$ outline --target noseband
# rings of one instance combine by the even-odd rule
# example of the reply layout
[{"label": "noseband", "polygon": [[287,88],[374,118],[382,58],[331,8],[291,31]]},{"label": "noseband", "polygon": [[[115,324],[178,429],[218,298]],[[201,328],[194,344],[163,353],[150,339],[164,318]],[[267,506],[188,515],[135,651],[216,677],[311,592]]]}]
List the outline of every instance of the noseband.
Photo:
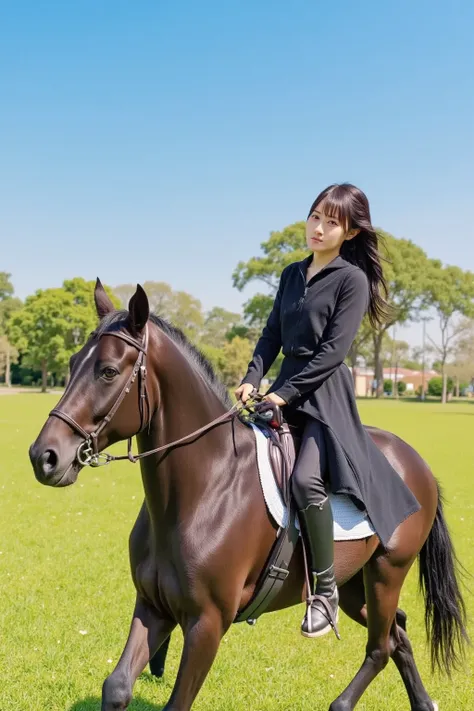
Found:
[{"label": "noseband", "polygon": [[87,432],[69,415],[58,408],[54,408],[49,415],[60,419],[66,423],[85,440],[77,448],[76,458],[80,465],[95,467],[102,466],[112,461],[125,460],[135,463],[144,457],[160,452],[187,441],[207,431],[216,425],[232,419],[244,406],[239,402],[225,413],[203,427],[177,440],[149,451],[134,455],[132,451],[132,437],[128,438],[128,448],[127,455],[117,456],[99,452],[98,447],[99,435],[113,418],[126,396],[130,391],[138,375],[139,379],[139,399],[140,427],[137,434],[143,431],[150,423],[151,410],[146,385],[146,378],[147,374],[146,361],[148,342],[148,325],[146,325],[142,344],[126,333],[115,331],[106,331],[98,336],[113,336],[119,338],[135,348],[139,351],[135,364],[127,381],[109,412],[92,432]]}]

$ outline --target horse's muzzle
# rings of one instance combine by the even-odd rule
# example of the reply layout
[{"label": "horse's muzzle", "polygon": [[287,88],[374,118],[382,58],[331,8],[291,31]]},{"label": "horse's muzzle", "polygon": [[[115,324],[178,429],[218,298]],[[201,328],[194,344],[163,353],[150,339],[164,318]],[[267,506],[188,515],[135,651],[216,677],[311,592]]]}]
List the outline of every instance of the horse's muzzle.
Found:
[{"label": "horse's muzzle", "polygon": [[45,449],[36,441],[31,446],[29,450],[30,459],[36,479],[42,484],[50,486],[66,486],[73,483],[76,480],[79,468],[75,466],[74,462],[62,463],[60,455],[56,449],[52,447]]}]

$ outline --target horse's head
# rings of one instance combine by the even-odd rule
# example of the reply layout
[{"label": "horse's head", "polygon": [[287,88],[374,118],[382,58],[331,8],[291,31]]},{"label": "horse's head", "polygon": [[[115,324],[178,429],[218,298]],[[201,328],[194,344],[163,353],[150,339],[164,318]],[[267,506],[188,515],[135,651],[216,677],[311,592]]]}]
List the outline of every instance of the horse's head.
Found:
[{"label": "horse's head", "polygon": [[117,313],[98,279],[94,293],[97,312],[101,322],[97,330],[88,340],[81,350],[71,358],[69,383],[57,406],[52,412],[29,451],[30,457],[37,480],[44,484],[52,486],[66,486],[74,483],[83,464],[98,463],[98,453],[114,442],[130,438],[139,432],[149,421],[151,407],[145,382],[146,374],[145,362],[148,334],[149,303],[144,290],[138,285],[135,293],[130,300],[127,312]]}]

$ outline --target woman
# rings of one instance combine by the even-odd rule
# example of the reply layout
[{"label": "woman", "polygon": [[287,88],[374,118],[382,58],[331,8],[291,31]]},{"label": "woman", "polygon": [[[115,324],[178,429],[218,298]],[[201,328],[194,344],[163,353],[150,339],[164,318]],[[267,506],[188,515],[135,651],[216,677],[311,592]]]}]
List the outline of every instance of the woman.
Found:
[{"label": "woman", "polygon": [[419,509],[418,502],[374,444],[362,425],[357,411],[351,374],[344,361],[366,311],[373,326],[383,322],[389,310],[376,233],[371,224],[369,204],[366,195],[352,184],[328,186],[313,202],[306,224],[306,243],[312,254],[301,262],[294,262],[283,270],[278,291],[269,318],[256,347],[246,375],[234,394],[245,403],[252,390],[257,387],[282,348],[284,357],[280,373],[264,399],[283,407],[286,420],[301,427],[301,443],[293,475],[293,491],[306,548],[309,553],[313,578],[311,602],[302,624],[302,635],[316,638],[335,628],[339,598],[334,574],[333,519],[326,488],[335,493],[348,494],[361,509],[366,511],[383,545],[388,548],[394,531],[403,520]]}]

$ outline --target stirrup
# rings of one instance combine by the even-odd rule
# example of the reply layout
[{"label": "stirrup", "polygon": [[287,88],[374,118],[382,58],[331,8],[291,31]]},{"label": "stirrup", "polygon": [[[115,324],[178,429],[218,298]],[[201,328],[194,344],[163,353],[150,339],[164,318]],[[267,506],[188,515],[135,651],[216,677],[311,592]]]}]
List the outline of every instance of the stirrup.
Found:
[{"label": "stirrup", "polygon": [[[305,632],[302,628],[302,635],[311,638],[315,638],[327,634],[330,630],[332,628],[338,640],[342,640],[337,625],[339,614],[339,606],[337,601],[337,607],[335,615],[333,614],[333,610],[327,596],[318,594],[311,594],[306,600],[307,607],[305,616],[302,624],[303,626],[306,619],[307,621],[308,632]],[[312,620],[311,613],[312,607],[315,602],[320,603],[320,608],[315,608],[323,617],[327,619],[328,625],[318,632],[312,632]]]}]

